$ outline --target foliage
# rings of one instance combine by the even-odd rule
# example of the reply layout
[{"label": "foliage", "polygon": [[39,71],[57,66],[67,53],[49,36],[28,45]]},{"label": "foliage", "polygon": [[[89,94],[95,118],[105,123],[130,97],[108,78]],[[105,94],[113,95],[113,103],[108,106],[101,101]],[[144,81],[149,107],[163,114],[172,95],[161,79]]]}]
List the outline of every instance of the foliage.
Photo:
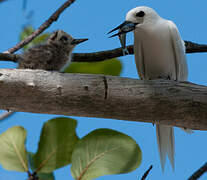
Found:
[{"label": "foliage", "polygon": [[[29,48],[34,46],[38,44],[44,43],[48,38],[50,34],[51,33],[43,33],[37,37],[32,41],[28,44],[23,47],[23,50],[27,50]],[[36,30],[31,26],[25,26],[22,31],[19,38],[20,40],[21,41],[33,33]]]},{"label": "foliage", "polygon": [[0,142],[1,146],[0,151],[0,162],[3,167],[8,170],[13,170],[23,172],[29,171],[28,170],[27,153],[26,154],[25,145],[26,135],[26,131],[23,127],[17,126],[10,128],[5,132],[0,135]]},{"label": "foliage", "polygon": [[73,119],[64,117],[60,117],[58,118],[52,119],[44,123],[41,133],[38,149],[36,153],[27,152],[25,147],[26,131],[23,127],[17,126],[11,128],[0,135],[0,141],[1,145],[0,154],[0,163],[6,170],[13,170],[21,172],[26,172],[31,171],[33,172],[28,174],[36,175],[40,180],[53,180],[54,178],[53,171],[71,163],[72,164],[71,169],[72,175],[75,179],[82,180],[89,180],[103,175],[127,173],[136,169],[140,165],[142,153],[136,142],[130,137],[122,133],[108,129],[99,129],[95,130],[79,140],[76,131],[77,122]]},{"label": "foliage", "polygon": [[[43,173],[37,172],[37,176],[39,179],[40,180],[53,180],[55,179],[54,174],[53,172],[47,173]],[[36,168],[34,161],[34,158],[35,154],[31,152],[28,152],[28,162],[30,167],[33,172],[37,169]]]},{"label": "foliage", "polygon": [[77,62],[75,62],[71,63],[69,67],[65,70],[65,72],[72,73],[77,73],[94,74],[101,74],[108,75],[119,76],[121,72],[122,68],[122,66],[121,62],[117,59],[114,58],[109,60],[98,62],[89,63],[81,62],[83,63]]},{"label": "foliage", "polygon": [[36,171],[41,172],[47,173],[71,163],[71,157],[74,147],[78,140],[78,138],[75,131],[76,129],[77,124],[76,120],[62,117],[63,118],[56,118],[49,121],[45,123],[42,130],[38,148],[38,150],[34,157],[35,166],[37,167]]},{"label": "foliage", "polygon": [[127,173],[136,169],[140,165],[141,161],[141,151],[139,147],[134,140],[130,137],[122,133],[109,129],[97,129],[87,135],[80,140],[77,144],[73,152],[72,157],[72,165],[71,169],[72,173],[72,176],[76,179],[88,180],[96,178],[100,176],[112,174],[118,174]]}]

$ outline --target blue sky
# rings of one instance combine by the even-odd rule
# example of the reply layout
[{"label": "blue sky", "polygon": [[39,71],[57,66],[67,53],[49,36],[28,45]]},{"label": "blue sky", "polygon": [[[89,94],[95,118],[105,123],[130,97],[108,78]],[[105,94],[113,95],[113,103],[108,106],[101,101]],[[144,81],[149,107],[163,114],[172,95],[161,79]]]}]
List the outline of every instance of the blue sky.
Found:
[{"label": "blue sky", "polygon": [[[109,0],[104,1],[90,0],[77,0],[74,4],[61,15],[58,21],[53,24],[47,31],[50,32],[57,29],[62,29],[77,38],[88,38],[91,40],[82,44],[75,49],[75,52],[88,52],[104,50],[120,47],[118,38],[108,39],[106,33],[110,30],[123,21],[127,12],[134,7],[144,5],[152,7],[164,18],[174,21],[177,25],[183,39],[201,43],[207,43],[206,28],[207,30],[206,13],[207,1],[195,1],[191,0],[187,1],[173,0],[175,1],[157,0],[156,1],[150,0],[129,0],[125,1]],[[130,122],[117,120],[75,117],[78,121],[78,133],[80,137],[84,136],[91,131],[98,128],[111,128],[127,134],[134,138],[141,147],[143,154],[143,160],[141,166],[135,171],[129,174],[99,177],[100,180],[117,179],[139,179],[146,169],[152,164],[155,165],[147,179],[171,180],[178,179],[186,179],[198,168],[206,162],[207,143],[206,145],[207,133],[203,131],[197,131],[193,134],[189,135],[175,127],[176,156],[175,157],[175,171],[173,172],[168,161],[164,174],[162,173],[159,160],[156,141],[155,128],[149,123]],[[18,36],[21,31],[23,25],[27,22],[22,10],[22,1],[16,0],[10,0],[0,5],[0,20],[1,24],[0,33],[0,51],[2,52],[14,46],[18,41]],[[23,126],[28,132],[27,144],[27,149],[34,152],[36,151],[41,128],[44,122],[55,116],[52,115],[46,115],[26,113],[17,113],[0,124],[0,133],[4,132],[7,128],[17,125]],[[28,0],[27,9],[27,13],[32,10],[34,11],[32,25],[36,28],[52,14],[65,0]],[[200,54],[188,54],[187,58],[189,70],[189,81],[198,84],[207,85],[207,73],[206,69],[207,65],[207,53]],[[120,58],[123,64],[123,70],[121,75],[124,77],[138,78],[133,55]],[[15,175],[15,180],[26,179],[26,174],[6,171],[0,167],[0,180],[13,180]],[[70,172],[70,167],[67,166],[54,172],[57,179],[66,180],[72,179]],[[0,62],[1,68],[13,68],[17,65],[7,62]],[[133,38],[132,33],[128,35],[128,44],[133,44]],[[202,180],[207,179],[207,174],[200,178]]]}]

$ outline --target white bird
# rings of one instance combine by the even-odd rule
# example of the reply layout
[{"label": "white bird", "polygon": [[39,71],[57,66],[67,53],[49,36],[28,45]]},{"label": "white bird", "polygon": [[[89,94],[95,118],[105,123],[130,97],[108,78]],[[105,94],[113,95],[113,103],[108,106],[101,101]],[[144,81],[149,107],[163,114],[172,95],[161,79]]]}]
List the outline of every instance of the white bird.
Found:
[{"label": "white bird", "polygon": [[[185,54],[185,48],[184,43],[181,38],[178,30],[175,24],[171,21],[164,19],[157,14],[152,8],[141,6],[142,7],[137,7],[129,11],[126,16],[126,21],[108,33],[110,33],[119,29],[119,32],[111,37],[118,35],[126,35],[127,32],[134,31],[134,48],[135,60],[138,72],[140,79],[144,80],[161,79],[166,79],[179,81],[183,81],[187,80],[188,71]],[[173,169],[174,169],[174,156],[175,152],[174,139],[174,131],[173,127],[159,124],[160,125],[156,125],[157,140],[162,170],[164,170],[166,158],[167,154],[169,159]]]}]

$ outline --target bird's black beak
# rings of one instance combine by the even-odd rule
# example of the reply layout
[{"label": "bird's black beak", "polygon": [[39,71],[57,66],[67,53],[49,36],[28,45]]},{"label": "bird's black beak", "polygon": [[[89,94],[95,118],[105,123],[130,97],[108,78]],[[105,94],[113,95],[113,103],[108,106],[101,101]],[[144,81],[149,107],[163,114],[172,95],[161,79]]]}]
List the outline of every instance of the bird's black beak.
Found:
[{"label": "bird's black beak", "polygon": [[134,23],[129,21],[126,21],[124,22],[120,25],[113,29],[109,32],[108,33],[108,34],[113,32],[117,30],[119,30],[119,32],[111,36],[110,37],[110,38],[116,36],[120,35],[125,33],[125,34],[131,31],[133,31],[138,23]]},{"label": "bird's black beak", "polygon": [[71,43],[72,45],[76,45],[86,41],[89,39],[73,39]]}]

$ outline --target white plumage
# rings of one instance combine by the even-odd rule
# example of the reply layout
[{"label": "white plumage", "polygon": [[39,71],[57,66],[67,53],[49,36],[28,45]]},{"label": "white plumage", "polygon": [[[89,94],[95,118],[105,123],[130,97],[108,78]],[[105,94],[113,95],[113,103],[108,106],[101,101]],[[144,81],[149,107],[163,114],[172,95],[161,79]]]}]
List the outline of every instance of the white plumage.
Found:
[{"label": "white plumage", "polygon": [[[183,81],[187,80],[188,71],[185,54],[185,48],[184,43],[181,38],[178,30],[175,24],[171,21],[161,18],[152,8],[141,6],[142,7],[137,7],[129,11],[126,16],[126,21],[122,24],[116,28],[111,31],[112,32],[118,28],[120,33],[113,35],[126,35],[126,33],[133,30],[134,32],[134,48],[135,60],[138,72],[140,79],[144,80],[159,79],[168,79],[172,80]],[[173,127],[168,126],[164,125],[156,125],[157,139],[162,169],[164,170],[165,163],[167,154],[174,170],[174,155],[175,151],[174,142],[174,131]]]}]

